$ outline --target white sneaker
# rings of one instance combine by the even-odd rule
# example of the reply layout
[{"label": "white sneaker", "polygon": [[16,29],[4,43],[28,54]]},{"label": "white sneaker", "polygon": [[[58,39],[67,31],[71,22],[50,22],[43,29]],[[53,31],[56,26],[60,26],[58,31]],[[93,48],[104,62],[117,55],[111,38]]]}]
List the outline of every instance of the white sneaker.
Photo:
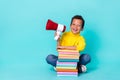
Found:
[{"label": "white sneaker", "polygon": [[83,73],[87,71],[87,67],[85,65],[81,65],[81,69]]},{"label": "white sneaker", "polygon": [[56,71],[56,67],[53,67],[55,71]]}]

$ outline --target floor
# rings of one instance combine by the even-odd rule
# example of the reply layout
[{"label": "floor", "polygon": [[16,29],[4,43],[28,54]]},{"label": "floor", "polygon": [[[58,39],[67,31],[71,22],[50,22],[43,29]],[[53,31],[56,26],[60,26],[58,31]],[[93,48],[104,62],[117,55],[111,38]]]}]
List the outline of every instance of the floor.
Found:
[{"label": "floor", "polygon": [[[31,52],[27,53],[21,53],[22,55],[18,55],[18,56],[13,53],[9,54],[13,56],[7,56],[3,54],[1,59],[0,70],[0,80],[49,80],[47,79],[56,80],[74,80],[72,79],[77,80],[97,80],[95,79],[100,80],[118,80],[120,79],[119,74],[120,74],[120,70],[118,70],[120,65],[120,63],[118,64],[114,62],[105,62],[99,61],[99,63],[95,63],[94,61],[87,65],[87,72],[85,73],[79,74],[79,76],[77,77],[71,77],[65,76],[67,77],[60,76],[62,77],[57,77],[56,73],[52,66],[47,64],[45,60],[45,57],[48,55],[44,53],[46,55],[40,56],[40,53],[36,54],[38,53],[31,54],[34,52]],[[27,55],[30,54],[29,56]],[[17,53],[19,54],[19,52]]]}]

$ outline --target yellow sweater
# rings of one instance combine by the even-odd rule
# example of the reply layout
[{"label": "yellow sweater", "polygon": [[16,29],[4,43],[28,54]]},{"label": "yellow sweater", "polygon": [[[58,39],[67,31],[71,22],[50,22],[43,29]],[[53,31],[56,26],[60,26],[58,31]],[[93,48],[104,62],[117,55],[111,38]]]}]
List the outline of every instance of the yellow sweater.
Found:
[{"label": "yellow sweater", "polygon": [[80,34],[74,34],[70,31],[71,32],[64,32],[61,38],[60,43],[61,46],[76,46],[78,51],[82,51],[85,47],[86,43],[85,44],[85,40],[83,36],[80,36]]}]

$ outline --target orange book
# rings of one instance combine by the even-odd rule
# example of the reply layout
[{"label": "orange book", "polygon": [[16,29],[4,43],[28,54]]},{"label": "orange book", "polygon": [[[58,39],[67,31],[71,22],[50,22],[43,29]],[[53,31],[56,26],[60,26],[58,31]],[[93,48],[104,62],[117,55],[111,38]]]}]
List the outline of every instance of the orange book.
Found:
[{"label": "orange book", "polygon": [[68,50],[64,49],[64,50],[59,49],[56,51],[61,52],[80,52],[77,50]]},{"label": "orange book", "polygon": [[78,69],[57,69],[57,72],[78,72]]}]

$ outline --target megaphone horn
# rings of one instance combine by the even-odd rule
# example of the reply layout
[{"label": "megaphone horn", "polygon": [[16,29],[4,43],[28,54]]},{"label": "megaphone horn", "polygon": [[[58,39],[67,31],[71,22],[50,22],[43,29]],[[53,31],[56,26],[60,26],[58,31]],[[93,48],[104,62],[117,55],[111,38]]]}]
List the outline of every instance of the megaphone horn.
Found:
[{"label": "megaphone horn", "polygon": [[61,32],[64,32],[66,28],[66,26],[61,24],[56,23],[49,19],[48,20],[46,26],[46,30],[56,30],[57,34],[57,37],[56,35],[54,39],[57,40],[59,37]]},{"label": "megaphone horn", "polygon": [[64,32],[66,28],[67,27],[61,24],[58,24],[58,23],[51,21],[53,20],[48,19],[46,26],[46,30],[54,30]]}]

